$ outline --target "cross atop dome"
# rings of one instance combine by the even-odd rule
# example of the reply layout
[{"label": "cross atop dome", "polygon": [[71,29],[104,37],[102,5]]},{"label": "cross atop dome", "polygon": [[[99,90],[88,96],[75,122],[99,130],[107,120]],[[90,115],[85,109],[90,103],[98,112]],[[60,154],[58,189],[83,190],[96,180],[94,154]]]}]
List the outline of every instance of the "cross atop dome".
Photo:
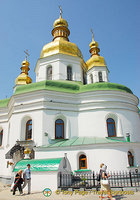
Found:
[{"label": "cross atop dome", "polygon": [[60,18],[62,18],[62,14],[63,12],[61,6],[59,6],[60,12]]},{"label": "cross atop dome", "polygon": [[91,27],[92,39],[92,41],[94,41],[94,37],[93,30]]},{"label": "cross atop dome", "polygon": [[27,49],[25,49],[27,50],[23,52],[26,54],[25,59],[27,62],[27,56],[30,56]]}]

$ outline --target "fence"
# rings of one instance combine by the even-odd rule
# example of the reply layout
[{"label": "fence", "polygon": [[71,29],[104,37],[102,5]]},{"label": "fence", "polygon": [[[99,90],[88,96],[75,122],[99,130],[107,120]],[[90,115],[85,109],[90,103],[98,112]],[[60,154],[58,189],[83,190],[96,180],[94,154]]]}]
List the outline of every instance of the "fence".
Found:
[{"label": "fence", "polygon": [[[100,189],[100,181],[97,181],[97,179],[98,173],[93,172],[89,173],[70,174],[63,174],[61,171],[58,175],[58,187],[61,188],[74,188],[72,189],[84,188],[88,189],[95,188],[98,190],[99,187]],[[140,174],[138,171],[134,172],[128,171],[130,172],[109,172],[110,175],[109,180],[109,181],[111,188],[116,188],[135,187],[140,187]]]}]

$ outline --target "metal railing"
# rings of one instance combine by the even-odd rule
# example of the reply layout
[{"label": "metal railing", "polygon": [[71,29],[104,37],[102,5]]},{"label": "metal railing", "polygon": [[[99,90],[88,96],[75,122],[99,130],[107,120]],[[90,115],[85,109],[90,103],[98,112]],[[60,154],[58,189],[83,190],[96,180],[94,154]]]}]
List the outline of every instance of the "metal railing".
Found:
[{"label": "metal railing", "polygon": [[[96,173],[93,171],[94,172],[86,173],[78,173],[80,174],[73,173],[75,174],[70,173],[68,174],[60,172],[58,174],[58,187],[61,188],[73,188],[73,189],[84,188],[88,189],[95,188],[97,189],[100,188],[100,181],[97,181],[98,173]],[[109,172],[110,175],[109,180],[109,181],[111,188],[116,188],[135,187],[140,187],[140,174],[138,171],[134,172],[128,171],[130,172]]]}]

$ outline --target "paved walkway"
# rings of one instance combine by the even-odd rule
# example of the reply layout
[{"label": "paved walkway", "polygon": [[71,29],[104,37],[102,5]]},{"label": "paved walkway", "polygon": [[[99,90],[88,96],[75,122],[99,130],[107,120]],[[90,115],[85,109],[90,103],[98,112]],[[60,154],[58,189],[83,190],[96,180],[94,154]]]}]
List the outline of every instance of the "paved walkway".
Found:
[{"label": "paved walkway", "polygon": [[[33,192],[29,195],[25,193],[23,196],[19,195],[19,193],[17,190],[16,195],[12,195],[12,192],[10,192],[10,187],[8,187],[4,185],[3,184],[0,188],[0,200],[35,200],[46,200],[44,199],[53,200],[99,200],[99,195],[92,191],[91,192],[87,192],[84,194],[85,193],[81,191],[80,193],[76,192],[73,192],[73,195],[70,191],[69,193],[67,192],[63,193],[62,191],[60,194],[56,194],[54,191],[51,196],[48,197],[44,196],[42,192]],[[134,192],[134,194],[127,195],[123,194],[118,194],[117,196],[113,196],[118,200],[140,200],[140,192]],[[108,198],[104,198],[105,200]]]}]

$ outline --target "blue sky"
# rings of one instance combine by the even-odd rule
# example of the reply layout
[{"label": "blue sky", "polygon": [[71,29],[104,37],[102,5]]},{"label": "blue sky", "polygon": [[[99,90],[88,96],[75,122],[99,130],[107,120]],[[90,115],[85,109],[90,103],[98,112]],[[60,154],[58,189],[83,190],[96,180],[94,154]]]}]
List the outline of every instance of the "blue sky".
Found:
[{"label": "blue sky", "polygon": [[30,63],[30,70],[29,74],[35,83],[35,73],[34,71],[37,60],[40,56],[42,48],[45,44],[51,42],[53,37],[52,37],[51,33],[54,21],[59,17],[59,10],[58,6],[61,5],[63,12],[62,17],[66,19],[69,25],[70,33],[69,41],[76,43],[83,55],[85,62],[90,58],[89,48],[89,44],[91,41],[91,28],[93,29],[95,40],[99,43],[100,53],[105,59],[110,72],[109,77],[110,82],[119,83],[125,85],[131,89],[136,96],[140,97],[140,60],[138,56],[140,43],[140,27],[139,23],[140,17],[140,0],[119,0],[115,1],[111,0],[57,0],[0,0],[0,70],[1,74],[0,83],[0,99],[8,98],[12,96],[16,78],[20,73],[21,62],[23,61],[25,57],[24,50],[28,49],[30,56],[28,59]]}]

